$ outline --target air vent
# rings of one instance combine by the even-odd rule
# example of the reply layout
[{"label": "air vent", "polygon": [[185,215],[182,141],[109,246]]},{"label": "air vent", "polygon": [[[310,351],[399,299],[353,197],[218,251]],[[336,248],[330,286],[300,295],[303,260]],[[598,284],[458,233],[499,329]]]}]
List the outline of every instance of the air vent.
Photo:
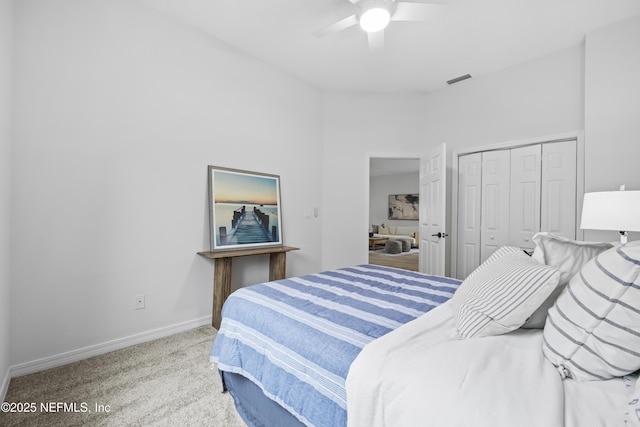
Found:
[{"label": "air vent", "polygon": [[470,74],[466,74],[464,75],[463,75],[447,81],[448,84],[451,85],[467,79],[468,79],[472,78]]}]

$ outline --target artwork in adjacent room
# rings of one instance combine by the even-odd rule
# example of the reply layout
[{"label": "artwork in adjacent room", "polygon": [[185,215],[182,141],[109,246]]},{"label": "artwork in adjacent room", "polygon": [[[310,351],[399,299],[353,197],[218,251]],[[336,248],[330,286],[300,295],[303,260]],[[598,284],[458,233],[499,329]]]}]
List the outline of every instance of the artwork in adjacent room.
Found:
[{"label": "artwork in adjacent room", "polygon": [[282,245],[282,229],[280,197],[280,176],[212,166],[208,166],[211,241],[211,251],[222,250],[234,250],[265,246]]},{"label": "artwork in adjacent room", "polygon": [[397,195],[389,195],[388,220],[419,220],[419,194],[399,194]]}]

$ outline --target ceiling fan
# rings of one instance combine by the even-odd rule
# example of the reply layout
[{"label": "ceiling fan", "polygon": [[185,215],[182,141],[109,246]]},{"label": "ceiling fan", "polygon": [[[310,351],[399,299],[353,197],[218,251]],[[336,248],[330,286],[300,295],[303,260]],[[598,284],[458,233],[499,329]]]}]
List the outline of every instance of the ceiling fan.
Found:
[{"label": "ceiling fan", "polygon": [[312,33],[319,38],[346,29],[359,24],[362,29],[367,32],[369,47],[373,53],[384,49],[384,30],[391,21],[425,21],[434,7],[444,6],[443,2],[427,0],[348,0],[357,7],[356,13],[318,30]]}]

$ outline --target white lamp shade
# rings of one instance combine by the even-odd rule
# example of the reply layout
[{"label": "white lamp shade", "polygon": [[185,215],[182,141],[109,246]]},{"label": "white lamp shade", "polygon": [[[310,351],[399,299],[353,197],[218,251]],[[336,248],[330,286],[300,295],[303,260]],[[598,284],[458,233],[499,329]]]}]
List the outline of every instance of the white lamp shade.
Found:
[{"label": "white lamp shade", "polygon": [[640,231],[640,191],[608,191],[602,192],[585,193],[582,211],[581,226],[582,229],[604,230],[627,231]]}]

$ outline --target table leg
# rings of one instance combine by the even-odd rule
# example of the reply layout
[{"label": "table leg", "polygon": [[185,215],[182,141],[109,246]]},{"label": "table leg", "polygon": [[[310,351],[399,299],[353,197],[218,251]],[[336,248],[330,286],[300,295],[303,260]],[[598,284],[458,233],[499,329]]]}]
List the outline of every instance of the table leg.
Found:
[{"label": "table leg", "polygon": [[281,252],[277,253],[270,253],[269,274],[269,280],[271,281],[284,279],[286,274],[286,252]]},{"label": "table leg", "polygon": [[220,258],[215,259],[213,308],[212,317],[212,326],[219,330],[222,318],[221,311],[224,303],[231,292],[232,257]]}]

